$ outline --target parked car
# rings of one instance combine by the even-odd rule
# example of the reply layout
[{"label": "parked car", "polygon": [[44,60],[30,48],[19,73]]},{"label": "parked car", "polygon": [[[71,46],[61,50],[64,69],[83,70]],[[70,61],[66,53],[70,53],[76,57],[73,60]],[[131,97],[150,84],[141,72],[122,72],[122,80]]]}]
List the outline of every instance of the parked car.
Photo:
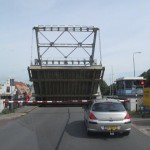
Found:
[{"label": "parked car", "polygon": [[92,105],[87,108],[85,108],[84,115],[84,119],[88,135],[93,132],[108,132],[112,135],[117,132],[120,133],[122,133],[127,136],[130,133],[131,129],[131,121],[130,117],[128,113],[121,102],[119,100],[113,99],[106,99],[108,98],[100,100],[95,100]]}]

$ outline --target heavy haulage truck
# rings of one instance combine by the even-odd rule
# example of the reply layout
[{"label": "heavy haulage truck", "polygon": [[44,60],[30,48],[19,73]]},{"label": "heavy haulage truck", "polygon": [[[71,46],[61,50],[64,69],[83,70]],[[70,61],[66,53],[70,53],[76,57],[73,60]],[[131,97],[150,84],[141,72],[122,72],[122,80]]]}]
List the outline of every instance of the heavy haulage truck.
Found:
[{"label": "heavy haulage truck", "polygon": [[[33,83],[34,88],[34,92],[33,96],[35,97],[34,103],[49,105],[64,105],[77,106],[86,105],[90,103],[94,99],[98,96],[100,91],[98,92],[100,80],[103,78],[104,70],[105,70],[101,63],[97,64],[96,60],[94,59],[94,55],[96,47],[97,35],[99,32],[99,28],[92,26],[58,26],[48,25],[46,26],[41,25],[33,27],[36,39],[37,57],[32,65],[28,67],[29,78]],[[101,56],[98,56],[100,60]]]}]

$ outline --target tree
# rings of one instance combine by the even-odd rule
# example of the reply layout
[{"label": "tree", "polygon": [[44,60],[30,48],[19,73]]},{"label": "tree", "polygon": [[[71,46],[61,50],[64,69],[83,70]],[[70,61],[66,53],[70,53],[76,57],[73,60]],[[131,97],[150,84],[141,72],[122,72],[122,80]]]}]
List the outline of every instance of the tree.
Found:
[{"label": "tree", "polygon": [[116,83],[112,83],[114,84],[109,85],[108,89],[109,87],[109,95],[114,95],[112,96],[116,95]]},{"label": "tree", "polygon": [[100,83],[100,87],[102,95],[109,95],[109,87],[105,81],[103,80],[101,80]]},{"label": "tree", "polygon": [[150,87],[150,69],[147,71],[143,72],[140,76],[144,77],[145,79],[146,77],[145,87]]}]

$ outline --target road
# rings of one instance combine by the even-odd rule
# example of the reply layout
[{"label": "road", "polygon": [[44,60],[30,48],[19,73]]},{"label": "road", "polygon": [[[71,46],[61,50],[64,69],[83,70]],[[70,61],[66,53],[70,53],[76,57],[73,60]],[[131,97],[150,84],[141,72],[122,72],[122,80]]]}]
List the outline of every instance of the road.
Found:
[{"label": "road", "polygon": [[150,150],[150,138],[133,127],[132,128],[132,133],[128,136],[114,135],[116,136],[94,134],[90,137],[87,136],[83,121],[83,112],[82,108],[78,108],[70,107],[71,108],[63,107],[58,108],[54,107],[38,107],[26,115],[21,117],[17,119],[9,120],[4,120],[0,122],[0,149],[3,150],[96,150],[100,149],[105,150],[134,150],[132,149],[139,150]]}]

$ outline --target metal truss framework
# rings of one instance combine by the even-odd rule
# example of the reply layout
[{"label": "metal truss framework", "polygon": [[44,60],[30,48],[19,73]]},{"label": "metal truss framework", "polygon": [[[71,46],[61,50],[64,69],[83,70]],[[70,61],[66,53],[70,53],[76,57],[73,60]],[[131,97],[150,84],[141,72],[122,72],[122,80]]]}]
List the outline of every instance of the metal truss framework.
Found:
[{"label": "metal truss framework", "polygon": [[[40,26],[40,25],[32,28],[35,30],[36,35],[37,51],[38,55],[38,59],[35,59],[35,65],[41,65],[39,66],[46,65],[85,65],[90,64],[88,65],[93,65],[94,61],[94,55],[96,42],[96,38],[97,32],[99,29],[99,28],[92,26],[86,27],[88,26]],[[43,60],[42,57],[50,48],[54,48],[63,56],[64,60]],[[67,59],[77,48],[82,48],[87,54],[89,57],[89,59],[87,60],[67,60]],[[73,39],[74,39],[75,43],[65,42],[67,43],[57,43],[58,39],[62,36],[63,36],[65,32],[68,32]],[[60,32],[60,34],[54,41],[50,41],[46,35],[45,36],[44,32]],[[80,41],[73,35],[73,32],[78,32],[89,33],[89,34],[85,36],[84,40]],[[73,50],[71,52],[66,55],[65,56],[61,48],[73,48]],[[47,42],[40,42],[39,38],[39,34],[40,35],[45,38]],[[93,39],[91,43],[85,43],[85,41],[90,37],[94,38]],[[45,50],[42,54],[41,52],[41,48],[45,48]],[[89,51],[86,49],[89,49],[93,52],[89,53]]]}]

